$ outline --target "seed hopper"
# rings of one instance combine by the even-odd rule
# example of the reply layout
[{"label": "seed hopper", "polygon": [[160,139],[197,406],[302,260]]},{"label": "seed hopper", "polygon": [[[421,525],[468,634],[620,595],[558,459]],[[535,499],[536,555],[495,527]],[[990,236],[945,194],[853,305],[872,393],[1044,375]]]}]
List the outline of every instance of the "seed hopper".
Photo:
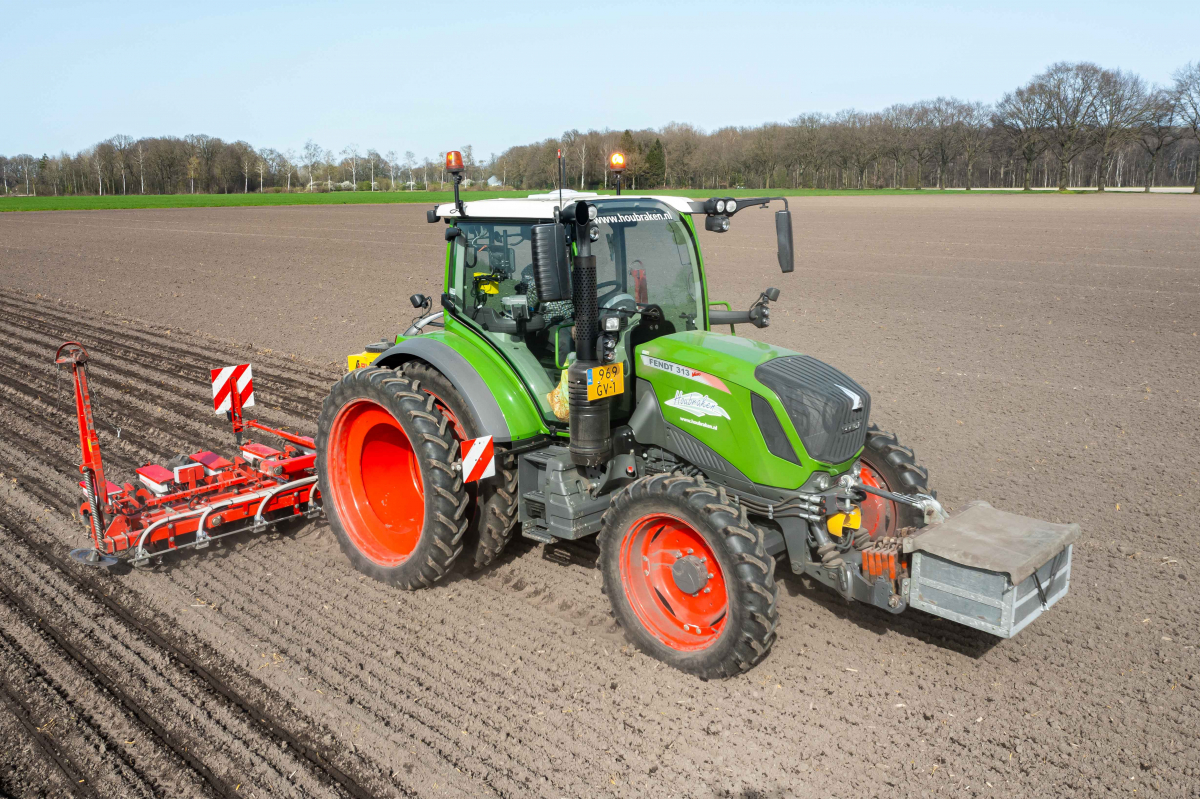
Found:
[{"label": "seed hopper", "polygon": [[[238,452],[231,460],[207,450],[178,456],[165,465],[149,464],[136,469],[137,482],[113,483],[106,478],[93,413],[87,375],[89,355],[79,342],[65,342],[56,352],[55,363],[72,369],[82,463],[80,484],[84,497],[79,510],[88,527],[93,547],[71,551],[72,558],[88,565],[113,566],[125,560],[140,568],[169,554],[189,549],[203,549],[219,539],[246,531],[261,532],[293,519],[316,516],[321,513],[314,466],[315,447],[312,439],[243,418],[243,409],[254,404],[252,373],[249,364],[213,370],[214,409],[230,418]],[[248,438],[250,430],[270,435],[280,441],[278,448]]]}]

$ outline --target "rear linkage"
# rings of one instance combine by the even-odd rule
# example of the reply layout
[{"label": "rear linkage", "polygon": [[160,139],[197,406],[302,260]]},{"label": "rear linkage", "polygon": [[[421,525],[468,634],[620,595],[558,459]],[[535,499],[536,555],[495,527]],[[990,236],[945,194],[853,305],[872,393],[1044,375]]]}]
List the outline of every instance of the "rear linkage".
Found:
[{"label": "rear linkage", "polygon": [[[93,547],[73,550],[70,557],[86,565],[112,567],[121,561],[121,554],[136,567],[148,566],[152,558],[187,549],[204,549],[213,541],[244,531],[261,532],[291,519],[320,516],[314,461],[316,448],[312,439],[243,419],[243,409],[254,404],[252,374],[249,363],[212,371],[215,410],[230,419],[240,454],[231,461],[206,450],[173,459],[166,467],[152,463],[136,470],[141,486],[130,483],[118,485],[106,479],[95,425],[87,376],[88,353],[79,342],[66,342],[56,351],[55,364],[72,368],[82,460],[80,466],[84,499],[79,509],[88,526]],[[271,434],[285,443],[281,450],[243,438],[248,428]],[[236,528],[232,523],[249,520]]]}]

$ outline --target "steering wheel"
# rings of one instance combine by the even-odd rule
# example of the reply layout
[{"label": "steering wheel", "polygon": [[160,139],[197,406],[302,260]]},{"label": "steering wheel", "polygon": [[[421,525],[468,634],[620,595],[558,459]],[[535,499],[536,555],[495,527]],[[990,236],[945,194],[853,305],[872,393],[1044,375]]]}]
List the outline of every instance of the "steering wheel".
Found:
[{"label": "steering wheel", "polygon": [[[597,298],[605,297],[606,292],[611,295],[620,289],[621,285],[617,279],[602,281],[597,284]],[[607,300],[602,300],[600,304],[603,306]]]}]

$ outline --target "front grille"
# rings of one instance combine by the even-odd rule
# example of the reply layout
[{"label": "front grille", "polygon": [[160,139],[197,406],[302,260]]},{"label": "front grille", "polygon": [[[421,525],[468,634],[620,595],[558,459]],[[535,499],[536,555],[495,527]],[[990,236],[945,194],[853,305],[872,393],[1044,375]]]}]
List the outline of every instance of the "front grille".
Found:
[{"label": "front grille", "polygon": [[810,356],[796,355],[773,359],[756,367],[755,378],[778,395],[809,456],[829,464],[838,464],[850,459],[864,445],[870,410],[870,396],[862,387],[838,370]]}]

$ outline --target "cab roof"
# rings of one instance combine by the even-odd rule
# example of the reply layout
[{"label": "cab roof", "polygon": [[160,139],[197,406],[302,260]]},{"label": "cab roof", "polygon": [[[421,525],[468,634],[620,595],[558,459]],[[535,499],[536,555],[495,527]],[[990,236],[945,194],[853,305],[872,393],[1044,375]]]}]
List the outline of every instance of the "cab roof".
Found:
[{"label": "cab roof", "polygon": [[[600,206],[611,203],[618,203],[631,199],[651,199],[659,201],[682,214],[704,213],[701,203],[694,202],[684,197],[640,194],[602,195],[592,192],[581,192],[573,190],[564,190],[561,195],[556,191],[550,193],[532,194],[524,198],[498,198],[464,202],[465,216],[469,218],[539,220],[553,220],[555,208],[581,200],[595,203]],[[443,219],[460,217],[453,203],[443,203],[436,206],[436,215]]]}]

